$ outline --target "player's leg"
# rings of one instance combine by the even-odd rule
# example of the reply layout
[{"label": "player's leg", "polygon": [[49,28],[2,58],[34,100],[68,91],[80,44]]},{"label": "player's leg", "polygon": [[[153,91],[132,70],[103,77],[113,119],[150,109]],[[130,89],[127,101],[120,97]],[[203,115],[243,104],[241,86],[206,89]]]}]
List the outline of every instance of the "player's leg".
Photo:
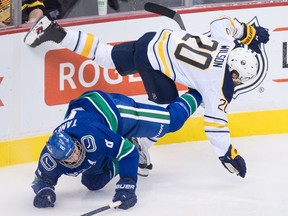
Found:
[{"label": "player's leg", "polygon": [[57,42],[55,43],[60,43],[66,35],[67,33],[62,27],[58,25],[58,23],[54,21],[50,21],[46,16],[44,16],[39,19],[29,31],[26,35],[24,39],[24,43],[34,48],[45,42],[50,41]]},{"label": "player's leg", "polygon": [[135,68],[134,61],[134,55],[135,51],[134,47],[134,42],[128,42],[112,46],[108,44],[101,42],[98,37],[92,34],[87,33],[80,31],[71,30],[67,30],[61,27],[58,23],[54,21],[50,21],[47,17],[42,17],[30,30],[25,37],[24,42],[28,45],[34,48],[47,41],[52,41],[58,43],[62,46],[82,56],[92,59],[99,65],[106,68],[116,68],[120,75],[124,76],[129,74],[133,74],[137,72]]},{"label": "player's leg", "polygon": [[[138,175],[144,176],[148,176],[149,172],[152,168],[152,166],[147,146],[143,144],[143,139],[150,139],[144,136],[150,137],[148,136],[155,136],[156,134],[155,132],[150,134],[148,133],[151,131],[158,130],[161,126],[157,125],[157,123],[153,125],[147,125],[148,131],[147,129],[145,134],[140,134],[143,138],[137,137],[136,138],[138,129],[140,124],[137,124],[138,121],[145,121],[145,118],[149,119],[149,115],[145,117],[145,113],[151,113],[155,109],[150,110],[146,109],[143,109],[142,104],[141,105],[135,102],[133,99],[120,94],[111,94],[112,99],[116,105],[119,111],[121,118],[119,121],[119,131],[122,136],[127,138],[137,147],[139,154]],[[166,115],[167,120],[169,117],[169,113],[165,111],[164,115]],[[161,106],[159,112],[164,111]],[[155,128],[151,130],[149,127],[155,127]],[[143,111],[143,115],[141,114],[141,110]],[[150,144],[152,145],[155,141]],[[141,139],[141,142],[138,140]]]},{"label": "player's leg", "polygon": [[99,169],[97,166],[91,168],[83,173],[81,179],[81,183],[85,186],[90,190],[99,190],[101,189],[110,182],[111,179],[118,174],[117,162],[112,162],[114,161],[110,160],[104,166]]},{"label": "player's leg", "polygon": [[140,75],[147,93],[149,100],[159,104],[167,104],[172,102],[178,95],[178,91],[175,82],[168,77],[160,71],[154,70],[151,65],[147,55],[148,51],[148,45],[155,35],[155,32],[148,32],[136,41],[135,42],[135,49],[134,58],[135,66]]},{"label": "player's leg", "polygon": [[137,148],[139,153],[138,173],[138,175],[145,177],[146,177],[149,175],[149,171],[152,170],[153,166],[153,165],[151,162],[150,155],[148,150],[158,139],[146,137],[133,137],[129,139]]},{"label": "player's leg", "polygon": [[[140,161],[139,168],[145,168],[151,164],[148,148],[161,137],[170,132],[180,129],[189,116],[193,114],[203,99],[197,91],[192,91],[184,94],[176,99],[166,108],[160,106],[138,103],[132,99],[123,95],[117,94],[111,94],[112,99],[116,105],[120,113],[121,119],[121,135],[130,139],[138,148],[140,155]],[[131,139],[136,136],[138,138]]]},{"label": "player's leg", "polygon": [[139,72],[145,87],[149,100],[159,104],[165,104],[169,103],[179,95],[174,81],[167,77],[161,71],[155,71],[150,64],[147,55],[147,48],[150,41],[154,37],[155,33],[151,32],[145,34],[135,42],[127,42],[113,46],[102,42],[95,35],[86,33],[81,31],[70,30],[66,30],[60,26],[57,22],[51,21],[46,17],[41,17],[27,34],[24,39],[25,43],[32,47],[36,47],[45,42],[50,41],[58,43],[62,46],[80,55],[94,60],[99,65],[105,68],[116,68],[119,74],[123,76]]},{"label": "player's leg", "polygon": [[153,32],[148,32],[136,41],[122,43],[114,46],[111,53],[114,65],[119,74],[123,76],[136,73],[138,72],[140,75],[149,99],[149,100],[159,104],[167,104],[174,100],[178,96],[178,92],[175,82],[162,73],[162,72],[154,70],[151,65],[148,59],[147,52],[147,48],[149,43],[156,33]]},{"label": "player's leg", "polygon": [[111,97],[114,102],[119,110],[122,122],[121,124],[122,130],[121,135],[124,137],[150,137],[159,138],[163,136],[167,133],[176,131],[180,129],[188,118],[194,113],[200,104],[202,100],[201,95],[196,91],[190,91],[177,98],[165,108],[161,106],[156,105],[139,103],[130,98],[120,94],[111,94]]},{"label": "player's leg", "polygon": [[45,16],[40,18],[25,36],[24,41],[26,44],[34,48],[45,42],[50,41],[55,42],[59,44],[63,47],[68,49],[80,55],[94,60],[99,65],[106,68],[115,68],[111,55],[112,50],[113,46],[99,41],[99,38],[92,34],[86,33],[81,31],[71,30],[67,30],[62,27],[55,21],[51,21]]}]

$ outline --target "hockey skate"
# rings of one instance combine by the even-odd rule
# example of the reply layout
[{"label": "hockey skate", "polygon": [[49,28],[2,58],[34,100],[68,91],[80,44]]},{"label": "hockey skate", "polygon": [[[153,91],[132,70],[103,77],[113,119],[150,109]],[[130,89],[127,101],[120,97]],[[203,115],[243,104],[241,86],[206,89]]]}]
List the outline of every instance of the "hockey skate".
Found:
[{"label": "hockey skate", "polygon": [[24,43],[28,45],[33,48],[34,48],[43,43],[47,41],[53,41],[57,43],[60,43],[66,35],[67,33],[58,23],[54,21],[50,21],[46,16],[44,16],[39,19],[26,35],[24,39]]},{"label": "hockey skate", "polygon": [[137,147],[139,154],[138,172],[138,175],[145,177],[147,177],[149,174],[149,170],[152,170],[153,166],[151,162],[150,156],[147,148],[145,145],[141,145],[141,142],[139,142],[139,138],[134,138],[134,137],[130,139],[129,140]]}]

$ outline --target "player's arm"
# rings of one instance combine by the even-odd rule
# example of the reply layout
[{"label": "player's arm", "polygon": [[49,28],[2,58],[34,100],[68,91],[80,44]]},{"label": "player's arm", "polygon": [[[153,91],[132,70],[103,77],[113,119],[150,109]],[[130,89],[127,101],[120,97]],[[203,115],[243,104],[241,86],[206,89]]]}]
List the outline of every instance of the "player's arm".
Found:
[{"label": "player's arm", "polygon": [[139,154],[137,148],[128,140],[113,132],[107,130],[106,134],[110,136],[105,139],[106,150],[105,151],[108,157],[112,157],[118,165],[118,171],[120,179],[116,184],[115,194],[113,198],[113,203],[119,200],[123,203],[118,207],[122,209],[127,209],[135,205],[137,201],[136,191],[137,181],[137,174],[138,168]]},{"label": "player's arm", "polygon": [[246,164],[244,159],[239,154],[235,147],[231,144],[230,139],[230,132],[228,127],[227,126],[227,122],[223,119],[211,116],[205,115],[205,132],[217,155],[218,155],[219,159],[223,165],[229,172],[233,174],[234,173],[244,178],[246,174]]},{"label": "player's arm", "polygon": [[36,194],[33,201],[33,205],[38,208],[54,207],[54,204],[56,200],[55,187],[57,183],[59,177],[61,176],[57,170],[57,163],[44,148],[41,154],[39,161],[37,170],[35,172],[35,177],[31,187],[35,193]]},{"label": "player's arm", "polygon": [[242,37],[243,33],[243,28],[242,28],[240,23],[238,22],[234,22],[234,20],[227,16],[222,16],[214,20],[210,23],[210,27],[211,37],[214,38],[215,38],[221,41],[230,41],[234,43],[235,38],[239,38]]},{"label": "player's arm", "polygon": [[33,23],[35,22],[44,15],[45,6],[43,2],[44,1],[38,0],[28,0],[24,1],[24,2],[22,6],[22,10],[23,9],[27,10],[28,16],[28,21],[25,23]]},{"label": "player's arm", "polygon": [[[211,95],[210,100],[204,100],[205,110],[204,120],[204,124],[205,132],[209,140],[212,145],[215,152],[218,155],[219,159],[223,165],[229,172],[234,173],[244,178],[246,174],[246,166],[245,161],[239,154],[235,148],[231,143],[230,135],[230,131],[228,127],[227,112],[228,103],[226,99],[219,97],[219,100],[215,97],[214,99]],[[220,101],[217,105],[214,101]]]},{"label": "player's arm", "polygon": [[36,8],[34,9],[29,13],[29,17],[27,23],[26,21],[27,25],[29,23],[35,23],[38,19],[44,15],[43,9],[42,11],[40,8]]},{"label": "player's arm", "polygon": [[236,39],[237,40],[246,45],[252,50],[256,52],[260,53],[259,45],[262,43],[266,44],[269,40],[269,34],[268,29],[264,28],[260,26],[253,26],[249,24],[243,23],[241,23],[237,20],[231,18],[227,16],[223,16],[211,22],[210,27],[212,37],[213,37],[224,40],[229,40],[231,41]]}]

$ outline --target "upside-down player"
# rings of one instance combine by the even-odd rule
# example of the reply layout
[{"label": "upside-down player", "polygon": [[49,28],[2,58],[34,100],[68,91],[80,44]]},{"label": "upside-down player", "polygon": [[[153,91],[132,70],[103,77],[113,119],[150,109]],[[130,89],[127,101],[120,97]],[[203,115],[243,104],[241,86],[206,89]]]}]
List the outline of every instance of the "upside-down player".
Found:
[{"label": "upside-down player", "polygon": [[[204,125],[206,134],[221,162],[229,172],[245,177],[246,171],[246,165],[244,160],[237,152],[231,143],[227,117],[228,106],[232,99],[234,91],[234,85],[254,78],[258,70],[258,60],[251,51],[260,52],[259,46],[269,41],[269,35],[268,30],[262,27],[254,27],[245,23],[241,23],[229,17],[223,16],[211,22],[210,27],[211,37],[190,31],[162,29],[155,32],[148,32],[136,41],[127,42],[113,46],[102,42],[94,35],[85,33],[81,31],[65,30],[59,24],[44,17],[37,22],[30,30],[25,37],[24,42],[33,48],[47,41],[52,41],[56,42],[80,55],[93,59],[98,65],[108,68],[116,68],[118,72],[122,76],[139,72],[150,100],[159,103],[168,103],[176,97],[178,93],[175,82],[181,83],[191,89],[195,89],[201,94],[205,111],[204,116]],[[151,136],[147,143],[151,145],[156,139]],[[242,45],[248,45],[249,49],[238,47]],[[150,165],[146,163],[144,167]]]}]

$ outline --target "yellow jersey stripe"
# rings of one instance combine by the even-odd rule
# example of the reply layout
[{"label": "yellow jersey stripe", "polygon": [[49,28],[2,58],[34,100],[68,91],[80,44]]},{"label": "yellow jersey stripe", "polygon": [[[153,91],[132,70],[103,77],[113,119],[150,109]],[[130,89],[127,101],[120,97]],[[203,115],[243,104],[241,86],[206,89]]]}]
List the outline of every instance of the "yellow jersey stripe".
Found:
[{"label": "yellow jersey stripe", "polygon": [[236,31],[236,27],[234,22],[230,17],[229,20],[230,23],[233,27],[233,35],[235,35]]},{"label": "yellow jersey stripe", "polygon": [[204,126],[206,126],[218,128],[222,128],[227,127],[227,124],[223,124],[225,125],[213,122],[204,122]]},{"label": "yellow jersey stripe", "polygon": [[89,54],[92,48],[93,43],[94,39],[94,36],[91,34],[87,34],[87,36],[83,50],[81,54],[83,56],[88,57]]},{"label": "yellow jersey stripe", "polygon": [[165,52],[164,42],[165,42],[167,38],[170,34],[171,32],[166,31],[163,33],[157,48],[159,56],[164,68],[164,74],[169,77],[170,77],[171,73],[171,71],[170,71],[164,54]]},{"label": "yellow jersey stripe", "polygon": [[34,2],[32,4],[26,3],[25,3],[21,6],[21,10],[23,10],[28,7],[29,8],[38,6],[42,6],[45,7],[43,2],[39,1]]}]

